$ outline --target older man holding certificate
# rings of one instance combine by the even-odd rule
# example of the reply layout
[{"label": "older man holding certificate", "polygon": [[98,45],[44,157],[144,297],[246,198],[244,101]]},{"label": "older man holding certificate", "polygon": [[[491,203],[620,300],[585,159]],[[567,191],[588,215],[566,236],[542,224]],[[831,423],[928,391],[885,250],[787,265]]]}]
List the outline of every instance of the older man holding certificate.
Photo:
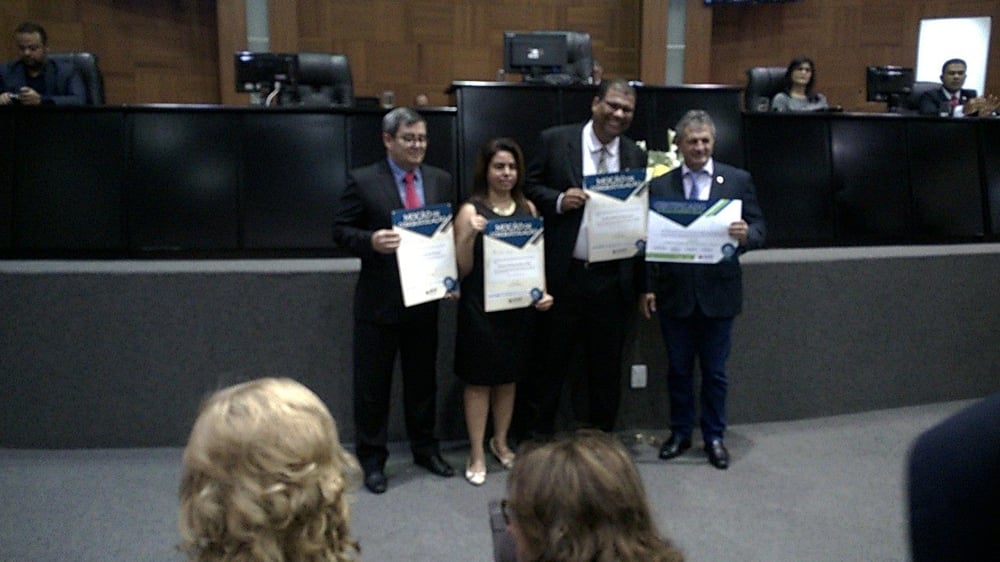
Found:
[{"label": "older man holding certificate", "polygon": [[733,321],[742,308],[742,283],[739,254],[764,245],[766,229],[763,215],[758,204],[752,179],[749,172],[712,160],[716,129],[711,117],[705,111],[693,110],[686,113],[677,124],[675,141],[684,158],[683,166],[649,182],[650,226],[646,263],[647,292],[640,298],[640,311],[646,319],[657,312],[668,353],[668,382],[671,434],[660,450],[659,457],[665,460],[678,456],[691,447],[696,411],[693,379],[695,359],[699,360],[701,373],[701,432],[709,462],[718,469],[727,469],[730,456],[722,441],[726,422],[725,402],[727,389],[726,362],[730,352]]}]

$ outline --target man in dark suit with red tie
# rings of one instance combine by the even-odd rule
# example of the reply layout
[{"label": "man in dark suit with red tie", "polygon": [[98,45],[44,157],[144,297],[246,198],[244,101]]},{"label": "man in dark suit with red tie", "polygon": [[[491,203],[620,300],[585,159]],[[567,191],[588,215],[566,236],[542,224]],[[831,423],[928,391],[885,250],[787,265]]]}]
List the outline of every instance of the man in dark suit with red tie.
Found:
[{"label": "man in dark suit with red tie", "polygon": [[943,64],[941,78],[942,88],[925,92],[919,99],[919,113],[925,115],[952,116],[965,114],[955,110],[959,108],[963,108],[969,100],[978,97],[975,90],[962,88],[966,79],[966,61],[956,58],[947,61]]},{"label": "man in dark suit with red tie", "polygon": [[410,307],[404,306],[395,252],[400,243],[400,236],[392,230],[391,213],[396,209],[443,203],[453,203],[455,194],[451,175],[444,170],[423,164],[427,143],[427,124],[420,114],[410,108],[396,108],[385,115],[382,125],[382,137],[388,157],[374,164],[351,171],[334,220],[334,240],[362,259],[354,300],[353,385],[356,453],[365,474],[365,486],[373,493],[382,494],[388,486],[384,469],[388,453],[386,446],[391,383],[397,352],[401,359],[406,429],[415,463],[438,475],[448,477],[454,474],[453,468],[441,457],[435,433],[436,409],[436,355],[438,344],[438,302],[434,301]]},{"label": "man in dark suit with red tie", "polygon": [[690,110],[677,123],[675,141],[683,157],[683,165],[649,182],[649,197],[702,200],[737,199],[742,201],[741,218],[728,226],[728,235],[740,244],[734,253],[715,264],[666,263],[647,263],[646,292],[640,299],[640,311],[646,319],[657,313],[668,352],[668,382],[671,434],[660,450],[660,459],[669,459],[678,456],[691,447],[696,415],[694,367],[697,357],[701,373],[701,406],[700,427],[709,461],[717,469],[727,469],[730,455],[723,443],[726,420],[725,404],[727,389],[726,363],[730,352],[733,320],[742,310],[742,279],[739,254],[764,245],[766,228],[750,173],[716,161],[712,157],[717,130],[710,116],[702,110]]},{"label": "man in dark suit with red tie", "polygon": [[538,146],[529,161],[525,191],[544,216],[545,234],[545,266],[548,289],[556,303],[544,318],[540,318],[537,355],[538,373],[523,384],[518,416],[527,426],[525,433],[545,435],[553,433],[563,384],[571,371],[579,374],[578,380],[588,390],[581,400],[586,411],[576,412],[577,425],[611,431],[615,423],[621,390],[622,358],[625,331],[636,293],[634,269],[638,260],[628,259],[600,262],[589,262],[586,241],[587,226],[583,224],[584,209],[588,196],[582,187],[584,175],[646,167],[646,153],[623,134],[631,124],[636,104],[635,90],[624,80],[603,80],[591,105],[592,119],[586,123],[558,126],[543,131]]}]

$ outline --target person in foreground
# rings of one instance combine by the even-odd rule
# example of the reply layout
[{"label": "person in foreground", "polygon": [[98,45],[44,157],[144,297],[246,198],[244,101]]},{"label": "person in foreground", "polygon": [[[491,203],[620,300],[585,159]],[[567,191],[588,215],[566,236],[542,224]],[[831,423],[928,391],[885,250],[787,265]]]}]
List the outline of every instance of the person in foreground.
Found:
[{"label": "person in foreground", "polygon": [[48,59],[47,33],[41,25],[31,22],[24,22],[15,29],[15,40],[19,58],[0,67],[0,105],[41,105],[45,104],[66,105],[86,105],[86,89],[82,78],[72,63],[56,62]]},{"label": "person in foreground", "polygon": [[563,385],[572,373],[580,373],[573,392],[583,394],[580,388],[586,388],[585,412],[575,412],[577,426],[613,431],[621,395],[622,361],[626,327],[634,317],[634,301],[637,289],[635,271],[639,259],[631,258],[599,262],[590,262],[585,207],[589,195],[582,187],[585,176],[646,167],[647,154],[624,134],[632,122],[636,105],[636,91],[626,81],[619,79],[602,80],[591,102],[591,118],[588,122],[554,127],[541,132],[537,150],[530,159],[525,191],[545,218],[545,265],[548,288],[555,300],[552,310],[539,320],[538,363],[543,366],[526,387],[522,402],[531,412],[518,413],[518,418],[529,418],[527,434],[543,435],[553,434]]},{"label": "person in foreground", "polygon": [[969,406],[922,433],[915,441],[909,453],[908,465],[909,535],[913,562],[932,562],[944,560],[951,562],[970,562],[988,559],[1000,549],[1000,436],[1000,393],[995,393]]},{"label": "person in foreground", "polygon": [[455,221],[455,239],[459,275],[462,280],[458,313],[455,355],[455,373],[466,384],[463,395],[466,423],[470,441],[470,456],[464,476],[473,485],[483,485],[487,474],[484,444],[487,421],[492,405],[493,435],[488,442],[490,450],[504,468],[511,468],[515,457],[508,444],[508,436],[515,400],[516,382],[526,374],[533,335],[534,310],[549,310],[554,299],[546,293],[530,308],[486,312],[484,301],[483,233],[489,220],[513,217],[522,218],[538,216],[536,208],[523,194],[524,164],[521,148],[511,138],[490,140],[481,147],[474,170],[473,184],[470,199],[460,208]]},{"label": "person in foreground", "polygon": [[401,360],[406,430],[415,463],[442,477],[452,477],[455,471],[441,456],[434,431],[436,419],[438,324],[438,300],[409,307],[404,306],[400,279],[395,253],[400,243],[400,235],[392,230],[391,215],[393,210],[455,201],[452,176],[444,170],[423,164],[428,141],[426,120],[412,108],[400,107],[388,112],[382,121],[382,139],[387,155],[386,159],[350,172],[334,218],[333,236],[335,241],[362,260],[354,298],[353,364],[354,410],[356,452],[365,474],[365,487],[379,495],[387,490],[387,480],[384,469],[388,457],[387,440],[392,376],[397,353]]},{"label": "person in foreground", "polygon": [[350,533],[347,492],[357,485],[361,469],[353,456],[341,447],[335,423],[324,403],[305,386],[288,378],[263,378],[222,389],[210,396],[202,405],[183,454],[183,472],[180,487],[179,525],[182,541],[180,547],[192,561],[342,562],[356,559],[361,549]]},{"label": "person in foreground", "polygon": [[518,562],[682,562],[683,554],[657,530],[639,473],[627,450],[612,435],[592,430],[584,430],[535,447],[525,447],[511,473],[508,483],[508,499],[503,505],[510,532],[515,540]]},{"label": "person in foreground", "polygon": [[701,372],[701,431],[709,461],[717,469],[727,469],[730,456],[723,442],[726,420],[725,402],[728,384],[726,365],[730,352],[733,320],[742,310],[742,274],[738,256],[743,252],[763,246],[767,232],[750,173],[713,160],[716,127],[709,114],[701,110],[690,110],[677,123],[675,141],[683,158],[682,166],[650,182],[650,196],[697,200],[738,199],[742,201],[742,217],[728,226],[728,235],[738,241],[738,249],[716,264],[646,263],[647,292],[639,298],[640,313],[647,319],[657,313],[668,354],[668,384],[671,434],[660,450],[659,457],[665,460],[679,456],[690,447],[695,419],[694,364],[697,357]]},{"label": "person in foreground", "polygon": [[812,59],[803,56],[794,59],[789,63],[784,78],[784,90],[775,95],[771,102],[771,110],[779,112],[792,111],[814,111],[829,108],[826,97],[821,93],[815,92],[814,88],[815,82],[815,65]]}]

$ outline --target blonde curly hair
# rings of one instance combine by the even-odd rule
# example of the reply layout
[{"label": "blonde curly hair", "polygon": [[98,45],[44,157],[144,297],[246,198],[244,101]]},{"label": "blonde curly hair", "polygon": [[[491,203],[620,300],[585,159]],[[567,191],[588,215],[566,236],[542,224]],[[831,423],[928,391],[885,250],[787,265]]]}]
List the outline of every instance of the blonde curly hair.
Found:
[{"label": "blonde curly hair", "polygon": [[359,482],[360,468],[356,459],[341,447],[334,420],[323,402],[304,385],[288,378],[263,378],[219,390],[203,403],[184,452],[180,497],[179,524],[182,540],[179,547],[193,561],[348,561],[356,559],[361,549],[349,533],[349,510],[346,493]]}]

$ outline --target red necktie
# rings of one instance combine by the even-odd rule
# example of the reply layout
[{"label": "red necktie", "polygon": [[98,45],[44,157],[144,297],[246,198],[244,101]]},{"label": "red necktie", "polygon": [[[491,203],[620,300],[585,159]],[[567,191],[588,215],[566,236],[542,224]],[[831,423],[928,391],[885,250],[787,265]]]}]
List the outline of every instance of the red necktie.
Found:
[{"label": "red necktie", "polygon": [[405,207],[408,209],[416,208],[421,206],[421,202],[415,186],[415,174],[411,171],[407,171],[404,176],[405,188]]},{"label": "red necktie", "polygon": [[949,104],[950,109],[953,110],[958,105],[959,101],[959,99],[957,93],[952,93]]}]

